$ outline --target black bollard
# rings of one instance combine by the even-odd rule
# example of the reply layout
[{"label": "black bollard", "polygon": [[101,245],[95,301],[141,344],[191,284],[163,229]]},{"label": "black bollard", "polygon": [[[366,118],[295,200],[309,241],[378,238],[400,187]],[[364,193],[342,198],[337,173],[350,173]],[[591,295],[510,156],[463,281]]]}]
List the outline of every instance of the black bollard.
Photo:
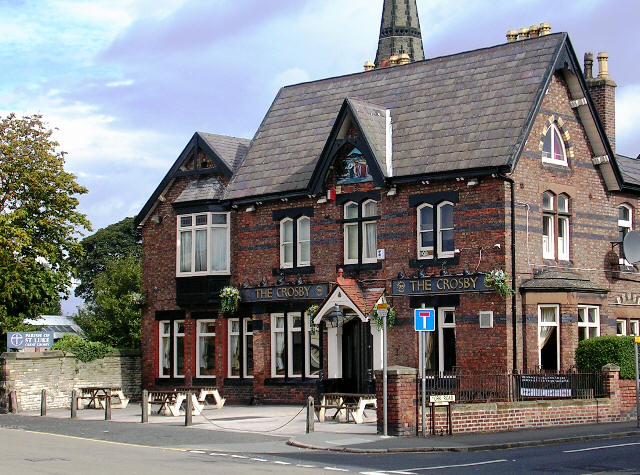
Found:
[{"label": "black bollard", "polygon": [[46,389],[42,389],[41,394],[41,416],[46,416],[47,414],[47,391]]},{"label": "black bollard", "polygon": [[73,388],[72,392],[71,401],[71,419],[76,419],[77,417],[78,405],[78,399],[77,390]]},{"label": "black bollard", "polygon": [[311,396],[309,396],[307,402],[307,412],[306,429],[306,433],[314,433],[314,419],[315,415],[314,406],[314,398]]},{"label": "black bollard", "polygon": [[192,407],[193,409],[192,399],[191,392],[187,393],[186,405],[185,416],[185,426],[188,426],[187,427],[192,425]]},{"label": "black bollard", "polygon": [[149,408],[148,391],[143,389],[142,394],[142,399],[141,406],[142,412],[141,421],[142,423],[146,423],[148,422],[149,414]]}]

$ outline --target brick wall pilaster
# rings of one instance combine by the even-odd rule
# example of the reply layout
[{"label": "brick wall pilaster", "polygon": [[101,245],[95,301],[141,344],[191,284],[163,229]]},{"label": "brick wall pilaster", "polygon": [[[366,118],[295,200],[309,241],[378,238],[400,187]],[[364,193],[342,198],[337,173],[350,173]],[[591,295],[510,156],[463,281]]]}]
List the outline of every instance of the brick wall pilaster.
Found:
[{"label": "brick wall pilaster", "polygon": [[[417,379],[418,369],[400,366],[393,366],[388,368],[387,374],[388,416],[387,423],[388,435],[395,436],[411,436],[416,435]],[[381,371],[376,371],[377,416],[377,427],[378,433],[383,433],[383,375]]]},{"label": "brick wall pilaster", "polygon": [[621,395],[619,377],[620,371],[620,367],[614,364],[610,363],[602,367],[603,377],[603,389],[606,396],[610,398],[611,409],[611,413],[617,415],[617,419],[620,419],[621,401]]}]

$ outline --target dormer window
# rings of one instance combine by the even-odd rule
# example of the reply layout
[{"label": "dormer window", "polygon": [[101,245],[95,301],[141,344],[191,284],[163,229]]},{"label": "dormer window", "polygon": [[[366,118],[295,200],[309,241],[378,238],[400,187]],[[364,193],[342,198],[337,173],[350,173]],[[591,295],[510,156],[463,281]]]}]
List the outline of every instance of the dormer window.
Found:
[{"label": "dormer window", "polygon": [[558,128],[555,124],[551,124],[548,129],[542,140],[543,145],[542,150],[542,159],[543,163],[547,163],[559,165],[568,166],[564,141]]}]

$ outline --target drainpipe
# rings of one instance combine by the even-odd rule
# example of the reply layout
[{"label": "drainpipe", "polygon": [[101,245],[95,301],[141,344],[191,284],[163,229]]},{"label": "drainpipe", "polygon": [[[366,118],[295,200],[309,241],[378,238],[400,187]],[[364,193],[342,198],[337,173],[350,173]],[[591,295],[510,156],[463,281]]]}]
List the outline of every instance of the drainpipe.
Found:
[{"label": "drainpipe", "polygon": [[511,229],[511,262],[512,288],[514,292],[512,296],[512,322],[513,370],[517,372],[517,335],[516,331],[517,325],[517,317],[516,312],[517,306],[516,283],[516,247],[515,232],[516,228],[515,223],[515,184],[513,179],[504,175],[500,174],[499,177],[510,184]]}]

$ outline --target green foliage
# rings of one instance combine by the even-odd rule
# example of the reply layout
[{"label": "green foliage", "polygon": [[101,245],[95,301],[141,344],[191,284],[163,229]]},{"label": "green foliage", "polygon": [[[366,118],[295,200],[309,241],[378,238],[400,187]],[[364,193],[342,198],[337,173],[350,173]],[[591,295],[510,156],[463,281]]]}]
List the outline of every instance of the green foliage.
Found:
[{"label": "green foliage", "polygon": [[87,341],[76,335],[68,334],[55,343],[51,348],[51,350],[59,350],[64,352],[73,354],[78,361],[87,362],[102,358],[113,351],[114,351],[114,348],[101,342],[93,342]]},{"label": "green foliage", "polygon": [[57,150],[59,144],[52,139],[52,133],[38,115],[21,118],[11,114],[0,119],[0,332],[19,330],[25,318],[36,318],[59,299],[59,295],[66,293],[74,273],[73,262],[81,256],[82,248],[79,242],[80,231],[91,228],[86,216],[76,211],[78,204],[77,196],[88,191],[76,183],[74,175],[64,171],[64,153]]},{"label": "green foliage", "polygon": [[603,366],[610,363],[613,363],[621,367],[620,379],[635,379],[634,347],[634,338],[631,336],[600,336],[602,337],[591,338],[580,342],[576,351],[576,363],[580,372],[601,372]]},{"label": "green foliage", "polygon": [[241,298],[239,290],[236,287],[228,286],[224,287],[220,293],[221,303],[221,310],[224,315],[233,315],[237,311]]},{"label": "green foliage", "polygon": [[[390,306],[388,310],[389,310],[387,317],[387,327],[390,332],[395,325],[396,313],[395,308]],[[378,315],[377,307],[374,307],[372,313],[374,321],[375,320],[378,331],[382,331],[384,324],[384,318]]]},{"label": "green foliage", "polygon": [[122,258],[107,261],[105,270],[96,276],[93,282],[94,291],[92,299],[87,301],[85,307],[79,309],[75,320],[90,340],[102,342],[118,348],[136,348],[140,347],[141,329],[141,314],[140,305],[142,298],[140,293],[141,285],[141,264],[139,259],[133,256],[127,256]]},{"label": "green foliage", "polygon": [[492,270],[491,272],[485,274],[485,285],[490,288],[497,292],[500,296],[504,298],[514,295],[515,291],[511,288],[507,282],[508,276],[503,270]]},{"label": "green foliage", "polygon": [[81,243],[84,253],[82,257],[75,262],[77,269],[77,276],[80,282],[75,291],[75,295],[88,300],[93,298],[93,282],[97,275],[106,270],[108,261],[133,255],[136,259],[141,259],[141,230],[134,225],[134,218],[128,217],[120,221],[99,230],[94,234],[83,239]]}]

